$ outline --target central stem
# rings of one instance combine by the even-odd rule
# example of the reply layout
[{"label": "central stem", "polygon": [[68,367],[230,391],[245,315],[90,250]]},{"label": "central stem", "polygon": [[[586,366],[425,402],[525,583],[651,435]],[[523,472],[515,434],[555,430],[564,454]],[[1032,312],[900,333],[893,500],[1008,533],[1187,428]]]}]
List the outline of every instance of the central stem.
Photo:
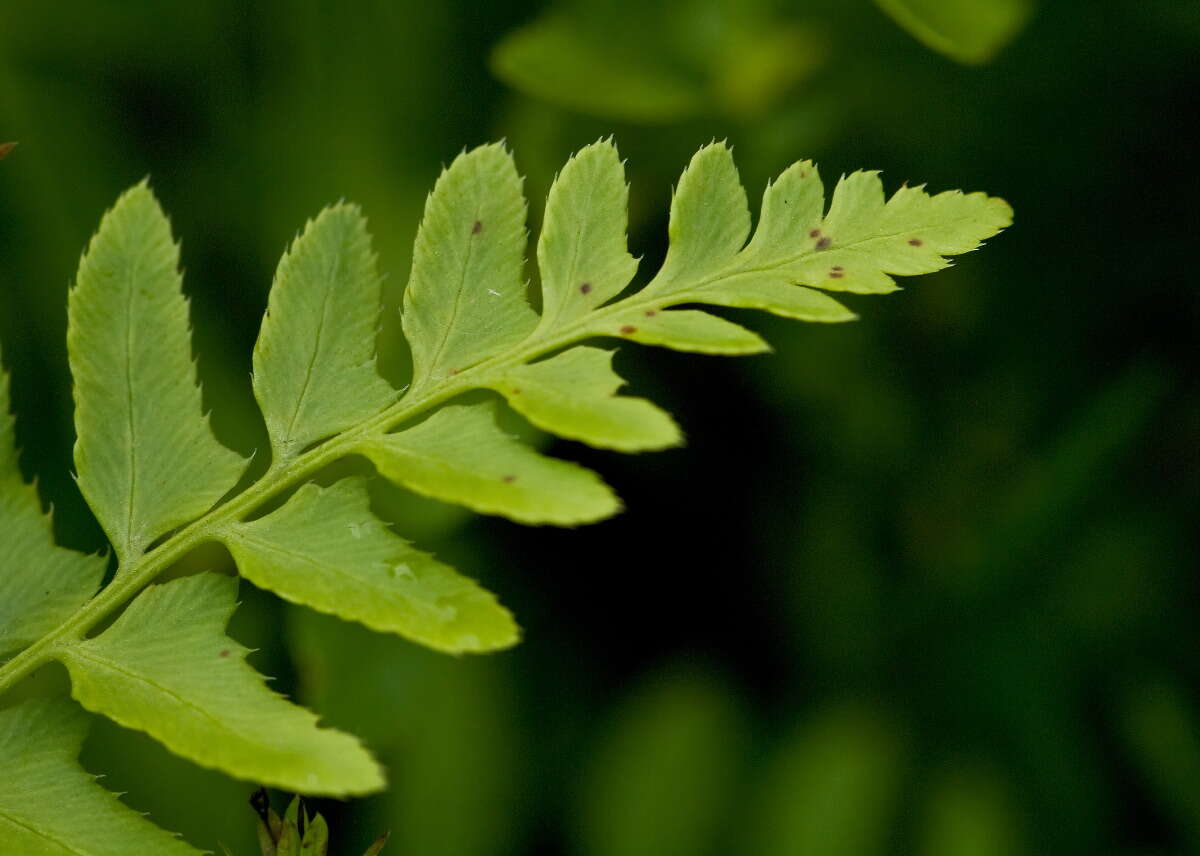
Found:
[{"label": "central stem", "polygon": [[432,387],[412,388],[406,396],[373,417],[295,457],[274,462],[265,474],[241,493],[181,529],[118,571],[112,582],[56,628],[0,666],[0,694],[53,658],[60,648],[82,639],[87,632],[131,599],[180,558],[204,542],[213,540],[224,525],[246,518],[267,501],[308,478],[327,465],[355,451],[365,438],[380,434],[466,391],[487,386],[511,366],[518,365],[599,332],[597,324],[613,314],[647,306],[660,306],[667,301],[642,298],[637,294],[591,313],[558,330],[555,335],[540,337],[536,334],[514,351],[482,362]]}]

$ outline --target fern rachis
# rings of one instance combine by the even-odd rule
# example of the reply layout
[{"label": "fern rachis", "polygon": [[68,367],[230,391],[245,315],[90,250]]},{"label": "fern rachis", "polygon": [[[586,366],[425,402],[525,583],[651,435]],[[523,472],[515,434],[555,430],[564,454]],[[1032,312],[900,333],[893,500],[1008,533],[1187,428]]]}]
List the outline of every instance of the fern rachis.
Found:
[{"label": "fern rachis", "polygon": [[[856,317],[825,292],[885,293],[896,288],[889,275],[934,272],[1009,224],[1011,212],[1001,199],[905,188],[885,202],[876,174],[858,172],[838,182],[828,212],[815,166],[797,163],[767,188],[753,237],[747,201],[727,146],[702,148],[683,175],[672,203],[669,250],[661,270],[642,289],[621,297],[638,267],[625,245],[627,190],[615,147],[602,141],[573,156],[553,185],[536,251],[544,296],[540,316],[524,300],[525,203],[511,155],[494,145],[462,154],[436,183],[419,233],[402,318],[415,363],[412,384],[394,391],[374,369],[380,282],[363,218],[353,206],[335,205],[310,222],[281,261],[254,356],[254,391],[267,423],[272,459],[264,475],[223,502],[246,463],[217,442],[200,410],[175,247],[164,216],[145,184],[131,189],[105,217],[83,260],[70,303],[69,351],[76,384],[79,483],[120,560],[115,578],[95,595],[97,564],[64,581],[61,599],[50,605],[29,602],[30,628],[0,670],[0,694],[50,659],[67,665],[75,698],[87,709],[149,733],[180,755],[230,774],[311,794],[356,794],[383,786],[378,765],[351,737],[318,727],[311,714],[269,693],[222,630],[235,602],[233,582],[211,572],[150,586],[161,573],[201,543],[226,544],[243,575],[284,598],[449,652],[493,651],[517,642],[518,626],[492,595],[394,534],[373,517],[361,479],[321,487],[310,481],[319,470],[348,454],[368,457],[383,476],[418,492],[525,523],[572,525],[597,520],[619,511],[619,501],[595,473],[545,456],[499,432],[491,404],[451,403],[467,391],[492,390],[539,429],[596,446],[634,452],[675,445],[682,435],[669,415],[644,399],[616,395],[622,380],[610,368],[612,352],[579,342],[606,336],[704,353],[743,354],[768,350],[762,339],[739,325],[682,304],[759,308],[800,320],[839,322]],[[22,579],[66,554],[39,535],[38,547],[0,560],[0,592],[10,599]],[[28,707],[0,710],[0,748],[32,726]],[[0,486],[30,503],[10,449],[0,448]],[[28,814],[0,789],[0,830]],[[0,375],[0,446],[11,446],[6,381]],[[0,504],[0,522],[33,530],[46,521],[9,515]],[[69,713],[41,714],[62,718],[64,736],[77,728]],[[89,631],[124,607],[110,626],[89,638]]]}]

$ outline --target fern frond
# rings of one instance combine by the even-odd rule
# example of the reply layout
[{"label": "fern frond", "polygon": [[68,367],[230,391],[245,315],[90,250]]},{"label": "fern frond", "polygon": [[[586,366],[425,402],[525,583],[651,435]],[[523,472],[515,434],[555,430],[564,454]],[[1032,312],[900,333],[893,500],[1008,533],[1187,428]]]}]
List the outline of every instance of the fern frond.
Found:
[{"label": "fern frond", "polygon": [[114,548],[124,570],[155,538],[207,511],[237,480],[247,462],[217,441],[202,410],[201,395],[192,361],[187,304],[182,294],[178,265],[179,253],[166,218],[145,181],[126,192],[103,219],[83,258],[68,304],[68,348],[74,384],[78,484]]},{"label": "fern frond", "polygon": [[[447,652],[484,652],[510,647],[520,636],[516,623],[493,595],[399,537],[373,515],[365,483],[356,477],[319,487],[314,474],[348,454],[367,457],[382,476],[425,495],[524,523],[574,526],[615,514],[621,503],[597,474],[541,454],[498,428],[492,393],[540,429],[602,448],[633,452],[676,446],[684,435],[669,414],[645,399],[617,394],[624,381],[612,369],[613,351],[580,342],[607,337],[704,353],[749,355],[770,349],[759,335],[693,306],[750,307],[808,321],[842,322],[855,316],[826,292],[882,293],[896,289],[892,276],[934,272],[1010,223],[1008,205],[980,194],[938,194],[907,187],[885,201],[877,174],[857,172],[837,183],[829,209],[814,165],[797,163],[767,188],[754,237],[749,208],[727,145],[701,148],[683,175],[672,201],[667,259],[642,290],[629,290],[638,265],[626,246],[627,187],[616,147],[603,140],[573,156],[553,184],[537,249],[543,311],[537,314],[524,298],[525,202],[512,155],[496,144],[462,153],[438,179],[418,233],[402,321],[415,363],[410,387],[394,391],[376,367],[374,336],[380,322],[380,281],[364,218],[354,206],[334,205],[309,222],[281,261],[254,354],[254,389],[271,438],[271,464],[256,481],[230,494],[247,462],[217,442],[201,409],[174,242],[165,217],[144,182],[127,192],[104,218],[81,263],[69,305],[69,355],[76,386],[79,485],[117,553],[117,576],[93,598],[104,561],[54,547],[36,495],[17,473],[5,379],[0,382],[0,647],[17,652],[0,667],[0,693],[50,659],[66,664],[74,696],[85,708],[147,733],[181,756],[241,777],[310,794],[357,794],[383,786],[381,769],[354,737],[319,727],[315,716],[270,692],[223,629],[235,605],[236,580],[208,573],[151,585],[160,574],[202,543],[224,543],[243,576],[291,601]],[[0,784],[0,824],[28,810],[23,797]],[[19,739],[7,765],[28,766],[40,743]],[[3,727],[28,730],[25,708],[14,708]],[[125,852],[139,852],[138,831],[131,827]],[[102,633],[88,634],[124,607]],[[73,749],[54,762],[68,767]]]}]

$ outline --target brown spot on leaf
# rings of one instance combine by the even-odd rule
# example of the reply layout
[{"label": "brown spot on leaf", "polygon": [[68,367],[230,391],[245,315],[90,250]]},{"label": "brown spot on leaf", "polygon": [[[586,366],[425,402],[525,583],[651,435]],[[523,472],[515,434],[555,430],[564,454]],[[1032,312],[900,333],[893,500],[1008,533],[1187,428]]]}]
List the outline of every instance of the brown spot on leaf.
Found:
[{"label": "brown spot on leaf", "polygon": [[580,285],[580,292],[585,295],[589,294],[592,290],[592,286],[590,282],[585,282]]},{"label": "brown spot on leaf", "polygon": [[516,475],[505,475],[502,479],[503,483],[510,484],[516,481],[517,477]]},{"label": "brown spot on leaf", "polygon": [[0,161],[13,151],[13,149],[17,146],[17,142],[4,142],[0,144]]},{"label": "brown spot on leaf", "polygon": [[449,376],[454,376],[460,373],[461,369],[451,369],[448,373]]},{"label": "brown spot on leaf", "polygon": [[825,250],[831,245],[832,241],[831,237],[826,236],[822,236],[816,243],[815,247],[819,250]]},{"label": "brown spot on leaf", "polygon": [[800,179],[804,179],[807,178],[807,174],[805,171],[801,171],[799,174]]},{"label": "brown spot on leaf", "polygon": [[829,273],[829,278],[834,279],[839,279],[845,276],[844,272],[840,269],[834,268]]},{"label": "brown spot on leaf", "polygon": [[821,235],[821,229],[814,229],[809,232],[809,238],[819,238]]},{"label": "brown spot on leaf", "polygon": [[219,653],[219,657],[225,658],[229,657],[231,653],[229,649],[222,649]]},{"label": "brown spot on leaf", "polygon": [[653,317],[657,315],[657,310],[654,310],[646,310],[643,314],[647,317]]},{"label": "brown spot on leaf", "polygon": [[483,225],[480,220],[476,220],[472,227],[471,234],[478,234],[482,231]]},{"label": "brown spot on leaf", "polygon": [[518,388],[513,387],[510,391],[511,394],[515,395],[519,395],[522,391]]},{"label": "brown spot on leaf", "polygon": [[908,240],[908,244],[915,247],[919,247],[923,245],[923,240],[915,237]]},{"label": "brown spot on leaf", "polygon": [[619,331],[622,335],[629,335],[634,333],[638,330],[635,326],[627,324],[621,327]]}]

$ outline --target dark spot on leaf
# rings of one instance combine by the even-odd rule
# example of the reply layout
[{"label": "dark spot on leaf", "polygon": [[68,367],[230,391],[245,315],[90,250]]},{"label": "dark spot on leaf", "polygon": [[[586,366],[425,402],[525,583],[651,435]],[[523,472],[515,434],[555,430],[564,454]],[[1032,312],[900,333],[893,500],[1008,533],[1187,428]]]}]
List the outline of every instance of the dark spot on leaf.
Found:
[{"label": "dark spot on leaf", "polygon": [[502,478],[503,483],[510,484],[516,481],[517,477],[516,475],[507,475]]},{"label": "dark spot on leaf", "polygon": [[472,234],[479,234],[482,230],[483,225],[481,221],[476,220],[473,225],[472,230]]},{"label": "dark spot on leaf", "polygon": [[12,150],[16,147],[17,143],[15,142],[5,142],[0,144],[0,159],[2,159],[12,152]]},{"label": "dark spot on leaf", "polygon": [[580,292],[585,295],[590,293],[592,290],[592,286],[590,282],[585,282],[580,285]]},{"label": "dark spot on leaf", "polygon": [[919,238],[913,238],[909,239],[908,244],[915,247],[919,247],[922,246],[924,242]]},{"label": "dark spot on leaf", "polygon": [[517,395],[521,393],[521,389],[513,387],[510,392],[514,395]]},{"label": "dark spot on leaf", "polygon": [[225,658],[229,657],[231,653],[229,649],[222,649],[219,653],[219,657]]},{"label": "dark spot on leaf", "polygon": [[623,335],[629,335],[636,332],[637,328],[632,325],[625,325],[620,328],[619,332]]},{"label": "dark spot on leaf", "polygon": [[818,238],[822,235],[820,229],[814,229],[809,232],[809,237],[814,238]]},{"label": "dark spot on leaf", "polygon": [[459,369],[452,369],[448,372],[449,376],[453,376],[459,374],[461,370]]},{"label": "dark spot on leaf", "polygon": [[823,236],[817,241],[816,245],[816,249],[821,250],[827,249],[832,243],[832,239],[827,236]]},{"label": "dark spot on leaf", "polygon": [[842,270],[834,268],[829,272],[829,277],[833,279],[838,279],[843,278],[845,274]]},{"label": "dark spot on leaf", "polygon": [[799,178],[803,179],[807,178],[807,173],[803,171],[802,170],[799,174]]},{"label": "dark spot on leaf", "polygon": [[657,315],[657,310],[646,310],[644,314],[647,317],[653,317]]},{"label": "dark spot on leaf", "polygon": [[831,271],[836,272],[842,272],[844,269],[844,267],[840,265],[835,265],[831,267]]}]

